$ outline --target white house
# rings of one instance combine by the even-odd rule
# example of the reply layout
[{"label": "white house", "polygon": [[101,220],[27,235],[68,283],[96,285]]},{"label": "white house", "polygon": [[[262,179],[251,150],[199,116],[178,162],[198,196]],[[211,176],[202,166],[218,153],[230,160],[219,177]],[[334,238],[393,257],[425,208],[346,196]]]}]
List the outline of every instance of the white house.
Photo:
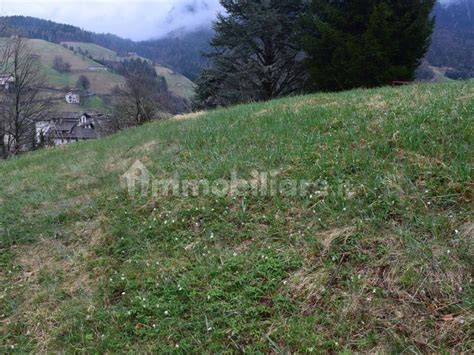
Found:
[{"label": "white house", "polygon": [[76,93],[75,93],[70,92],[65,95],[65,99],[68,104],[80,104],[80,95]]},{"label": "white house", "polygon": [[95,66],[89,66],[88,69],[90,71],[95,71],[93,72],[100,71],[108,71],[108,68],[107,67]]},{"label": "white house", "polygon": [[10,87],[15,81],[15,79],[13,75],[11,74],[0,74],[0,88],[3,88],[4,90],[8,90]]}]

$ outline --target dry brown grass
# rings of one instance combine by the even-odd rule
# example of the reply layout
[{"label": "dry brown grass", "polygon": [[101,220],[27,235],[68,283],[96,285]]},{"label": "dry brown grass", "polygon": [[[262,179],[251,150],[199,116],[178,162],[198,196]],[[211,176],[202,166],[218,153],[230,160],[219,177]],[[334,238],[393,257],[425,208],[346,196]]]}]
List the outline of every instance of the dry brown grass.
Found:
[{"label": "dry brown grass", "polygon": [[69,302],[58,299],[58,295],[66,294],[72,300],[79,298],[84,299],[91,299],[98,272],[92,273],[85,268],[86,261],[95,258],[94,249],[101,243],[105,235],[102,219],[98,219],[90,222],[77,223],[71,228],[71,233],[75,236],[72,241],[61,239],[41,237],[35,244],[22,246],[15,249],[18,263],[22,270],[15,283],[27,286],[28,294],[22,295],[23,301],[19,306],[19,311],[12,317],[4,321],[4,323],[19,322],[25,325],[27,329],[27,334],[31,335],[37,343],[36,350],[40,352],[49,348],[49,344],[54,338],[54,332],[60,327],[59,320],[64,317],[62,306],[62,302]]},{"label": "dry brown grass", "polygon": [[323,233],[319,235],[322,245],[324,246],[323,255],[327,253],[331,246],[334,241],[341,237],[345,239],[345,241],[356,231],[356,227],[345,227],[341,228],[336,228],[329,231]]},{"label": "dry brown grass", "polygon": [[256,117],[260,117],[265,116],[268,114],[272,113],[273,111],[270,109],[264,109],[260,111],[255,114]]},{"label": "dry brown grass", "polygon": [[199,112],[188,113],[190,114],[177,115],[172,118],[174,120],[181,121],[185,120],[189,120],[196,119],[206,114],[206,112],[204,111],[197,111]]},{"label": "dry brown grass", "polygon": [[425,156],[415,152],[412,152],[401,149],[398,149],[396,153],[398,157],[420,167],[421,168],[425,168],[428,166],[434,166],[438,165],[441,166],[445,168],[446,164],[440,160],[436,159],[437,158]]},{"label": "dry brown grass", "polygon": [[[347,339],[340,339],[346,344],[355,344],[358,338],[372,329],[379,329],[381,337],[397,338],[403,335],[412,338],[420,352],[433,352],[438,344],[449,342],[454,351],[468,340],[467,330],[474,320],[470,318],[469,309],[452,314],[452,307],[461,302],[463,291],[462,287],[472,276],[472,270],[468,270],[461,262],[451,255],[447,246],[433,245],[431,258],[414,258],[409,247],[403,239],[389,230],[382,235],[366,235],[360,237],[355,227],[333,228],[319,235],[321,242],[321,249],[316,253],[302,250],[305,260],[303,267],[290,276],[283,287],[283,292],[300,303],[300,314],[305,315],[312,314],[323,308],[331,313],[335,324],[349,320],[358,326],[347,334]],[[351,271],[352,276],[348,279],[347,271],[343,272],[346,265],[354,265],[352,259],[355,255],[367,255],[369,261],[361,264]],[[459,236],[465,240],[473,238],[474,224],[466,223],[459,232]],[[327,259],[336,253],[340,255],[331,269],[327,265]],[[330,329],[315,325],[322,334],[331,333]],[[443,262],[446,255],[450,256],[449,263]],[[378,254],[381,249],[387,251],[382,255]],[[383,346],[383,342],[378,342],[377,347]]]},{"label": "dry brown grass", "polygon": [[370,97],[364,105],[366,105],[370,110],[385,111],[389,106],[389,104],[385,101],[381,95],[377,95]]},{"label": "dry brown grass", "polygon": [[459,101],[463,101],[465,102],[469,101],[474,100],[474,93],[471,93],[467,94],[458,98],[457,100]]}]

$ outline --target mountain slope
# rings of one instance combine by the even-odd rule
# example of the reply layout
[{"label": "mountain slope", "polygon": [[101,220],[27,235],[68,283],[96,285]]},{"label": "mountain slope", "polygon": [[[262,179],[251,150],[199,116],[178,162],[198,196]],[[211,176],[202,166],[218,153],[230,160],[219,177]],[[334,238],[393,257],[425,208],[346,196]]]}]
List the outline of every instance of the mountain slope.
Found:
[{"label": "mountain slope", "polygon": [[[102,65],[92,60],[87,57],[73,52],[57,44],[37,39],[28,39],[27,42],[29,47],[33,53],[39,56],[39,60],[43,71],[46,76],[47,81],[44,86],[56,89],[61,89],[67,87],[73,88],[75,85],[80,75],[86,75],[91,82],[91,91],[100,94],[109,94],[114,86],[123,82],[123,77],[106,71],[91,71],[88,67],[103,67]],[[60,73],[53,68],[54,57],[62,57],[64,61],[72,65],[69,73]],[[6,38],[0,39],[0,45]]]},{"label": "mountain slope", "polygon": [[[77,51],[84,53],[86,56],[90,56],[95,60],[100,62],[105,60],[108,61],[121,61],[132,58],[138,57],[145,60],[149,60],[143,57],[140,57],[134,53],[130,55],[124,53],[121,57],[118,53],[111,50],[92,43],[74,42],[62,42],[62,44]],[[154,63],[158,76],[163,76],[166,80],[170,91],[177,96],[191,100],[194,96],[194,83],[186,77],[177,73],[170,69],[156,63]]]},{"label": "mountain slope", "polygon": [[201,51],[209,51],[208,40],[212,34],[212,30],[205,28],[190,32],[184,31],[175,31],[166,38],[146,41],[136,42],[110,34],[97,34],[73,26],[35,18],[22,16],[9,16],[0,18],[0,22],[6,25],[5,29],[0,28],[0,36],[8,36],[19,31],[26,37],[41,39],[54,43],[71,42],[93,43],[124,55],[129,52],[135,52],[148,59],[162,64],[181,74],[194,80],[208,60],[201,56]]},{"label": "mountain slope", "polygon": [[434,15],[436,18],[436,25],[432,40],[432,45],[427,55],[427,59],[431,65],[438,67],[448,67],[453,68],[455,72],[458,72],[458,77],[453,74],[453,78],[465,78],[474,77],[474,0],[461,0],[452,3],[448,6],[437,4],[434,11]]},{"label": "mountain slope", "polygon": [[[168,36],[158,39],[136,42],[108,34],[97,34],[82,30],[76,27],[28,17],[14,16],[0,19],[12,28],[22,30],[28,37],[45,39],[57,43],[65,41],[91,42],[111,49],[120,53],[135,52],[144,57],[160,63],[195,81],[201,70],[207,65],[207,59],[201,54],[211,51],[209,41],[213,35],[211,25],[192,31],[188,31],[184,29],[171,32]],[[474,51],[473,35],[474,31],[474,0],[451,1],[448,5],[436,4],[433,14],[437,19],[431,47],[427,57],[429,64],[438,68],[451,67],[468,77],[473,75]]]},{"label": "mountain slope", "polygon": [[86,56],[91,56],[95,60],[102,60],[119,61],[125,59],[124,57],[119,57],[117,53],[112,50],[98,45],[94,43],[80,42],[61,42],[61,45],[68,47],[69,49],[73,48],[74,51],[80,51],[84,52]]},{"label": "mountain slope", "polygon": [[[2,350],[24,352],[266,352],[368,352],[372,353],[435,352],[472,353],[473,307],[473,213],[472,209],[474,81],[312,95],[242,106],[146,125],[98,141],[37,152],[0,163],[0,252]],[[212,195],[202,193],[195,197],[177,196],[133,197],[119,184],[120,178],[138,159],[159,179],[179,178],[215,182]],[[236,195],[218,193],[235,172],[240,179],[255,179],[254,171],[268,174],[259,192]],[[291,194],[293,182],[314,182],[307,194]],[[268,193],[276,181],[286,193]]]},{"label": "mountain slope", "polygon": [[[41,40],[31,39],[29,42],[34,53],[40,56],[40,60],[46,73],[48,82],[55,88],[62,88],[67,86],[74,87],[80,75],[86,75],[91,83],[91,91],[100,94],[109,94],[115,86],[123,83],[124,79],[119,75],[105,71],[93,71],[88,68],[93,67],[103,67],[102,65],[82,55],[70,51],[59,45]],[[53,69],[53,61],[56,56],[60,56],[67,62],[71,64],[71,72],[62,74]]]},{"label": "mountain slope", "polygon": [[[54,111],[94,110],[105,111],[111,109],[105,105],[104,100],[111,96],[114,87],[124,84],[125,80],[121,75],[105,70],[97,70],[97,68],[106,68],[102,63],[104,59],[111,61],[120,61],[134,57],[132,56],[119,56],[116,52],[92,43],[72,42],[65,42],[61,45],[38,39],[27,39],[28,45],[32,53],[38,56],[46,81],[43,86],[50,90],[50,94],[55,98]],[[179,98],[190,100],[194,97],[194,83],[187,78],[167,68],[155,63],[156,71],[158,75],[165,77],[170,92]],[[65,103],[64,98],[66,91],[75,88],[78,79],[81,75],[85,75],[91,83],[90,92],[93,96],[84,99],[81,105],[71,105]],[[65,73],[61,73],[54,69],[53,65],[55,57],[60,57],[71,66],[71,70]],[[6,39],[0,37],[0,48]]]},{"label": "mountain slope", "polygon": [[[104,98],[110,95],[114,87],[124,83],[124,77],[107,71],[99,70],[91,70],[91,67],[100,68],[104,66],[87,57],[69,50],[60,45],[38,39],[27,39],[27,43],[32,53],[38,56],[41,68],[45,78],[43,85],[43,89],[47,89],[49,95],[54,98],[54,111],[63,112],[90,110],[106,111],[107,108],[104,103]],[[72,105],[65,102],[64,96],[67,91],[76,87],[77,80],[81,75],[85,75],[89,80],[91,84],[90,90],[91,96],[87,98],[82,97],[82,105]],[[55,57],[60,57],[66,62],[70,64],[71,68],[69,72],[62,73],[54,69],[54,61]],[[0,37],[0,48],[6,39]]]}]

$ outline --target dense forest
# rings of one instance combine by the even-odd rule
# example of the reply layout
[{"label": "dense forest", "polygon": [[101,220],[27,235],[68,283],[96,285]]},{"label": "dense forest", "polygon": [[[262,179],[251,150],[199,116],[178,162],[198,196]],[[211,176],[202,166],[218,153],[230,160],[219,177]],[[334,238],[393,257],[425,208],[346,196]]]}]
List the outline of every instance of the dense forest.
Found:
[{"label": "dense forest", "polygon": [[[207,62],[207,58],[202,56],[202,52],[210,52],[209,42],[213,36],[213,30],[209,27],[201,28],[192,32],[176,31],[163,38],[137,42],[119,37],[112,34],[96,34],[71,25],[60,24],[50,21],[30,17],[18,16],[13,16],[2,18],[10,29],[0,34],[0,36],[10,35],[12,31],[21,30],[24,36],[31,38],[37,38],[56,43],[67,41],[92,42],[121,53],[134,52],[142,56],[167,66],[191,79],[195,80]],[[428,63],[434,66],[455,68],[447,73],[454,78],[474,77],[473,67],[474,59],[474,0],[460,0],[447,6],[437,3],[432,14],[436,17],[436,24],[432,39],[432,44],[427,56]]]},{"label": "dense forest", "polygon": [[432,66],[447,67],[455,68],[447,72],[448,76],[454,79],[464,79],[474,77],[474,0],[463,0],[453,3],[448,7],[437,4],[434,11],[436,18],[436,27],[432,39],[432,44],[427,56],[428,61]]}]

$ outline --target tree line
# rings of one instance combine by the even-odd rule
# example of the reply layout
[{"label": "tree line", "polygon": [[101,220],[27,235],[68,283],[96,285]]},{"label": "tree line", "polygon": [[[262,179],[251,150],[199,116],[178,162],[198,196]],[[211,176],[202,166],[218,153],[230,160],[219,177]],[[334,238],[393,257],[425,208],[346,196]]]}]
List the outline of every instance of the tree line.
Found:
[{"label": "tree line", "polygon": [[260,101],[303,92],[345,90],[360,87],[372,87],[386,85],[394,81],[410,81],[414,79],[416,69],[429,48],[431,35],[434,27],[434,19],[431,14],[436,0],[411,0],[401,1],[379,0],[311,0],[220,0],[225,12],[219,15],[214,25],[215,35],[211,41],[213,51],[207,54],[211,65],[202,72],[198,80],[197,101],[200,106],[208,107],[223,106],[243,102]]},{"label": "tree line", "polygon": [[[202,69],[208,66],[208,58],[201,55],[202,51],[208,53],[211,49],[208,42],[214,35],[214,31],[207,27],[192,31],[176,31],[163,38],[137,42],[127,40],[111,34],[95,34],[70,25],[64,25],[45,20],[21,16],[11,16],[0,18],[7,26],[6,30],[0,32],[0,36],[9,36],[19,30],[25,37],[45,39],[51,42],[59,43],[68,41],[83,42],[92,42],[120,53],[136,52],[141,56],[165,65],[195,81],[196,81]],[[429,65],[453,68],[453,78],[461,77],[465,78],[474,77],[472,66],[474,55],[472,16],[474,9],[474,0],[458,0],[450,2],[448,6],[439,2],[435,5],[432,15],[436,17],[436,26],[433,36],[432,44],[426,58]],[[362,6],[372,6],[370,2],[361,2]],[[425,68],[430,77],[434,76],[429,68]],[[333,1],[336,3],[345,1]],[[307,4],[312,1],[306,0]]]}]

